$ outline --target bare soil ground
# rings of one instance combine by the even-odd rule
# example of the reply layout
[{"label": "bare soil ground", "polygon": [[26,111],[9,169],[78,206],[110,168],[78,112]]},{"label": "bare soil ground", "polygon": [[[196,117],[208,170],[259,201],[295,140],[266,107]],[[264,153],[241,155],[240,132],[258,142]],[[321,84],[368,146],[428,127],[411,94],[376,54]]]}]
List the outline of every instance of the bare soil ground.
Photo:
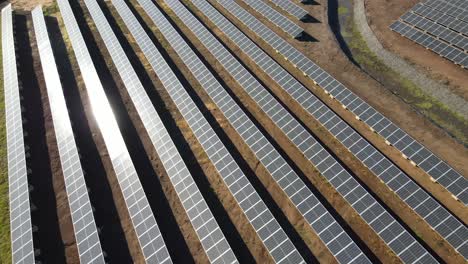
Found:
[{"label": "bare soil ground", "polygon": [[420,2],[419,0],[396,0],[392,1],[384,0],[366,0],[365,5],[369,24],[379,40],[385,48],[397,54],[412,64],[414,64],[428,72],[437,80],[448,83],[453,92],[468,100],[468,71],[439,56],[433,52],[416,43],[405,38],[389,29],[389,26],[402,15],[410,9],[416,4]]},{"label": "bare soil ground", "polygon": [[52,4],[56,0],[12,0],[10,1],[14,9],[24,10],[25,11],[29,11],[36,7],[38,5],[48,6]]}]

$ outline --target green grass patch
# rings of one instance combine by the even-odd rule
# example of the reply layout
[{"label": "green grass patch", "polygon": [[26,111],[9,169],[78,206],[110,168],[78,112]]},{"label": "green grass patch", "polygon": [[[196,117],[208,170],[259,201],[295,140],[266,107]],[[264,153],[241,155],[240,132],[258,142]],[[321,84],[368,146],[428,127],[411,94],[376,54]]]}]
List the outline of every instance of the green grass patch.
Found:
[{"label": "green grass patch", "polygon": [[[11,263],[11,254],[10,231],[9,210],[8,187],[8,180],[6,136],[5,111],[4,89],[3,80],[3,65],[1,43],[0,41],[0,61],[2,61],[0,64],[0,263],[4,264]],[[1,35],[1,28],[0,30],[0,37]]]},{"label": "green grass patch", "polygon": [[341,15],[347,14],[349,11],[347,7],[341,6],[338,8],[338,14]]},{"label": "green grass patch", "polygon": [[369,49],[365,41],[351,18],[346,21],[346,27],[342,28],[343,35],[352,54],[354,60],[367,72],[381,82],[393,92],[418,111],[427,117],[437,125],[441,127],[462,143],[468,146],[468,121],[464,119],[461,115],[451,110],[445,105],[435,98],[427,94],[418,86],[408,79],[403,77],[398,73],[387,66]]},{"label": "green grass patch", "polygon": [[58,5],[56,1],[53,2],[53,3],[47,6],[43,7],[43,10],[44,16],[55,16],[59,11]]}]

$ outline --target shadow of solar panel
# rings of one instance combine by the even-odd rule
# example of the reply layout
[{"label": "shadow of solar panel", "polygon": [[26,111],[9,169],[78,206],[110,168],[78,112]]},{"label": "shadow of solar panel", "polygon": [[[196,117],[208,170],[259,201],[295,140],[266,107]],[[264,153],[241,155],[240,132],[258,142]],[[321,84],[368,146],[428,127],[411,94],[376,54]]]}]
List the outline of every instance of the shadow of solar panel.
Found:
[{"label": "shadow of solar panel", "polygon": [[80,69],[87,91],[93,113],[105,143],[110,158],[132,222],[141,250],[146,262],[153,263],[170,263],[172,262],[150,206],[147,199],[136,171],[129,154],[108,101],[79,28],[74,16],[73,12],[67,0],[58,0],[58,5]]},{"label": "shadow of solar panel", "polygon": [[12,8],[10,3],[1,10],[2,26],[2,46],[5,105],[6,132],[9,192],[10,224],[12,263],[35,263],[34,254],[29,197],[29,192],[27,176],[27,169],[21,111],[21,102],[19,90],[13,27]]},{"label": "shadow of solar panel", "polygon": [[236,258],[201,193],[197,186],[164,125],[146,93],[144,88],[118,40],[107,21],[98,4],[95,0],[85,0],[85,3],[117,69],[128,92],[156,150],[183,206],[189,218],[191,223],[197,234],[206,254],[212,262],[217,262],[230,263],[237,262]]},{"label": "shadow of solar panel", "polygon": [[[216,16],[209,5],[197,4],[200,1],[194,1],[195,5],[203,12],[229,37],[268,74],[277,82],[285,81],[289,86],[283,87],[288,93],[292,94],[297,93],[293,97],[299,102],[303,100],[302,106],[307,110],[310,106],[315,104],[315,112],[309,112],[327,128],[331,129],[339,124],[346,128],[347,124],[340,119],[329,109],[315,97],[304,87],[257,47],[257,49],[254,48],[255,44],[249,40],[246,36],[240,37],[241,32],[235,29],[233,25],[227,27],[228,21],[220,15]],[[294,143],[299,144],[298,148],[302,150],[306,149],[303,153],[317,168],[323,175],[331,177],[341,171],[330,173],[334,168],[340,167],[342,172],[344,171],[328,153],[321,148],[310,151],[315,146],[320,146],[312,137],[310,141],[304,139],[303,134],[307,135],[307,131],[301,132],[302,127],[294,119],[288,120],[286,110],[276,118],[277,124]],[[349,146],[350,151],[359,158],[367,166],[373,166],[384,157],[359,135],[350,128],[350,133],[354,133],[360,143]],[[262,92],[255,92],[252,97],[259,102],[259,106],[268,114],[269,109],[274,109],[275,107],[272,103],[275,99],[266,95],[262,95],[260,100],[254,96]],[[231,7],[235,5],[231,2],[225,1],[219,1],[224,7],[229,6]],[[358,98],[356,96],[348,101],[350,104]],[[322,80],[327,81],[328,77],[318,76]],[[304,144],[310,144],[310,149],[304,148]],[[409,198],[409,196],[400,195],[401,199]],[[275,114],[270,114],[273,120],[275,121]],[[451,227],[456,230],[460,224]],[[397,170],[397,175],[402,175],[401,171]],[[332,184],[337,185],[333,183],[333,178],[329,178]],[[408,177],[404,174],[404,178],[409,181]],[[369,122],[377,122],[379,118]],[[406,251],[400,252],[396,251],[402,255]],[[389,165],[396,168],[393,164]],[[298,91],[303,94],[297,94]],[[417,245],[422,249],[421,245]]]},{"label": "shadow of solar panel", "polygon": [[274,4],[282,9],[291,15],[300,20],[304,18],[308,15],[308,12],[304,9],[296,4],[290,0],[268,0],[270,1]]},{"label": "shadow of solar panel", "polygon": [[[241,208],[269,252],[274,261],[279,263],[283,262],[288,263],[302,263],[304,261],[292,243],[288,238],[262,200],[234,160],[190,98],[184,90],[180,90],[174,94],[173,98],[175,102],[180,101],[190,102],[190,107],[184,108],[179,108],[182,114],[187,117],[192,117],[186,119],[198,139]],[[203,87],[211,87],[211,89],[222,89],[217,81],[214,77],[163,15],[150,1],[140,0],[139,2],[156,25],[161,31],[164,36],[189,68]],[[225,103],[225,107],[233,109],[232,102],[225,99],[220,99]],[[184,98],[177,100],[180,97]]]},{"label": "shadow of solar panel", "polygon": [[244,2],[256,11],[287,33],[294,38],[300,37],[304,30],[299,26],[286,17],[281,14],[272,8],[262,1],[254,0],[242,0]]},{"label": "shadow of solar panel", "polygon": [[44,18],[41,7],[37,6],[32,12],[33,25],[47,90],[55,133],[68,200],[73,226],[79,257],[81,263],[105,263],[96,227],[84,177],[68,113],[56,64],[50,43]]}]

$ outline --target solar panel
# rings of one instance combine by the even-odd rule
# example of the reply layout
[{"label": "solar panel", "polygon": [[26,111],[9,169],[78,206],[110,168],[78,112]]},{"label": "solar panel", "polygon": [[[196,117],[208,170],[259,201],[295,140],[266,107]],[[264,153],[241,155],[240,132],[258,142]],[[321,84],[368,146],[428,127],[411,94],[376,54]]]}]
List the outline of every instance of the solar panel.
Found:
[{"label": "solar panel", "polygon": [[[303,54],[239,6],[234,1],[218,1],[231,13],[239,19],[239,20],[280,53],[291,63],[316,83],[327,93],[341,103],[347,98],[349,99],[353,98],[353,105],[358,107],[348,107],[349,110],[358,117],[371,128],[416,164],[424,171],[452,193],[456,197],[462,201],[465,205],[468,204],[468,181],[460,174],[422,145],[415,140],[372,107],[352,92],[346,87]],[[418,149],[409,148],[405,145],[395,144],[404,138],[408,142],[414,146],[418,146]]]},{"label": "solar panel", "polygon": [[[195,135],[227,186],[267,249],[272,258],[279,263],[304,263],[303,259],[286,234],[241,170],[188,94],[184,88],[151,41],[145,33],[123,1],[119,0],[113,0],[114,5],[126,24],[156,73]],[[173,33],[173,29],[167,20],[151,1],[139,1],[140,4],[164,35]],[[180,42],[173,45],[181,45]]]},{"label": "solar panel", "polygon": [[121,134],[110,105],[108,101],[85,43],[71,8],[67,0],[57,0],[59,8],[79,66],[87,91],[94,117],[102,135],[111,161],[131,219],[141,250],[146,262],[153,263],[172,263],[171,259],[145,194],[138,176]]},{"label": "solar panel", "polygon": [[[273,178],[312,227],[319,235],[325,244],[329,246],[332,253],[341,263],[364,262],[368,261],[363,253],[333,218],[282,157],[229,95],[201,61],[179,35],[172,28],[165,36],[201,85],[223,113],[227,119],[270,173]],[[168,6],[193,30],[202,34],[202,39],[211,42],[213,38],[199,22],[177,1],[167,1]],[[168,25],[160,25],[161,30],[172,27]],[[219,149],[216,144],[212,144],[214,151]],[[226,178],[226,181],[233,181],[233,178]],[[252,215],[255,219],[258,215]]]},{"label": "solar panel", "polygon": [[430,20],[412,12],[409,12],[405,14],[399,19],[423,31],[444,41],[457,48],[461,49],[466,53],[468,50],[468,38],[465,36],[457,32],[436,23]]},{"label": "solar panel", "polygon": [[[429,49],[443,57],[463,67],[468,67],[468,37],[466,34],[468,31],[468,23],[458,19],[455,11],[447,8],[441,9],[436,5],[436,1],[428,1],[415,5],[411,10],[406,13],[397,21],[390,26],[390,29]],[[451,4],[440,1],[440,5],[448,6]]]},{"label": "solar panel", "polygon": [[[206,35],[199,35],[198,39],[206,41],[206,46],[225,68],[238,82],[257,104],[311,162],[317,169],[338,191],[368,223],[382,216],[391,220],[391,233],[386,236],[381,235],[382,239],[389,244],[390,248],[405,261],[410,261],[423,258],[430,262],[432,258],[426,250],[394,219],[385,210],[309,133],[251,74],[231,55],[225,50],[219,42],[217,46],[212,45],[214,38],[211,34],[212,40]],[[275,63],[268,57],[261,57],[262,51],[223,16],[205,1],[193,0],[193,4],[197,7],[228,37],[234,40],[245,53],[255,60],[262,60],[268,68],[274,67]],[[379,235],[382,230],[378,229],[386,226],[370,225]],[[195,25],[193,21],[185,21],[185,24]],[[291,84],[292,89],[301,88]],[[274,72],[281,72],[277,67]],[[238,41],[244,41],[242,46]],[[367,198],[361,200],[362,196]],[[401,236],[405,239],[400,240]]]},{"label": "solar panel", "polygon": [[9,187],[9,196],[11,244],[12,263],[35,263],[34,254],[31,220],[27,171],[21,111],[21,106],[19,90],[14,38],[12,12],[11,3],[3,8],[1,13],[2,23],[2,43],[3,71],[5,102],[5,110],[7,142],[8,175]]},{"label": "solar panel", "polygon": [[435,9],[450,15],[458,19],[468,22],[468,3],[465,2],[467,1],[455,1],[435,0],[426,0],[422,2],[425,5],[430,6]]},{"label": "solar panel", "polygon": [[390,27],[390,29],[415,42],[431,50],[441,56],[465,68],[468,68],[468,54],[464,53],[462,50],[458,49],[439,39],[423,32],[401,21],[395,21]]},{"label": "solar panel", "polygon": [[308,14],[308,12],[304,9],[296,4],[290,0],[270,0],[271,2],[291,15],[300,20],[306,18]]},{"label": "solar panel", "polygon": [[[300,105],[320,122],[346,147],[385,183],[405,202],[419,214],[455,248],[463,255],[468,253],[468,247],[465,242],[468,237],[468,229],[407,176],[326,106],[321,102],[309,91],[292,77],[256,45],[245,36],[241,37],[241,32],[232,26],[228,27],[228,21],[219,14],[217,18],[211,20],[248,55],[294,98]],[[291,129],[291,123],[287,123],[283,126],[297,132],[291,135],[285,132],[312,162],[316,159],[326,161],[325,156],[314,153],[321,150],[313,146],[307,147],[307,142],[295,124]],[[357,109],[365,103],[348,90],[343,89],[334,97],[352,111]],[[390,122],[374,110],[373,114],[359,116],[378,131],[389,126]],[[231,1],[218,0],[226,9],[241,13],[235,15],[252,23],[254,18],[245,16],[246,11],[240,12],[240,7]],[[411,149],[416,152],[420,144],[416,145],[409,136],[403,136],[401,141],[396,143],[396,147],[405,150]],[[337,81],[322,70],[310,77],[325,86]],[[213,17],[213,8],[204,1],[193,1],[197,7],[209,17]],[[286,122],[283,114],[280,114],[282,123]],[[431,222],[433,217],[437,218],[437,223]],[[332,170],[325,166],[328,173]],[[321,162],[317,167],[320,171]],[[270,42],[277,41],[280,39],[275,39]],[[434,215],[434,211],[440,212]],[[333,93],[333,89],[328,92]],[[388,123],[380,123],[384,121]]]},{"label": "solar panel", "polygon": [[430,6],[423,5],[422,3],[419,3],[413,7],[410,11],[427,18],[433,21],[453,30],[461,33],[468,36],[468,22],[463,21],[455,18],[441,11],[434,9]]},{"label": "solar panel", "polygon": [[[85,0],[86,5],[108,50],[125,85],[147,132],[159,156],[175,190],[190,220],[209,259],[214,262],[223,260],[224,263],[231,263],[237,261],[229,245],[220,228],[178,151],[176,147],[146,92],[135,71],[130,63],[98,4],[95,0]],[[120,6],[123,3],[116,3]],[[124,10],[118,6],[119,10]]]},{"label": "solar panel", "polygon": [[79,257],[81,263],[105,263],[97,230],[91,206],[75,140],[64,97],[60,80],[49,39],[45,22],[41,7],[37,6],[32,12],[33,25],[47,90],[57,143],[68,200]]},{"label": "solar panel", "polygon": [[300,37],[304,30],[299,26],[293,22],[288,18],[284,16],[265,3],[261,1],[255,0],[241,0],[244,2],[256,11],[262,15],[275,25],[277,26],[294,38]]}]

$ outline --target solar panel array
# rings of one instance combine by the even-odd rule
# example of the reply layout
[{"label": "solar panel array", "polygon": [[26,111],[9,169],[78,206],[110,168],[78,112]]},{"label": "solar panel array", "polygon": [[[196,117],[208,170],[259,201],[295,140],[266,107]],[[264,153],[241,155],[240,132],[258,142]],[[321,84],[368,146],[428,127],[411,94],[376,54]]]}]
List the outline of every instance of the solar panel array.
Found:
[{"label": "solar panel array", "polygon": [[468,23],[461,20],[456,17],[456,13],[450,13],[451,10],[446,11],[451,4],[434,1],[426,1],[416,5],[406,13],[397,21],[390,26],[390,29],[406,37],[431,50],[443,57],[451,61],[464,67],[468,67]]},{"label": "solar panel array", "polygon": [[462,0],[453,0],[449,1],[445,0],[426,0],[422,2],[422,3],[428,6],[430,6],[437,10],[438,10],[456,18],[463,21],[468,22],[468,4],[466,1]]},{"label": "solar panel array", "polygon": [[147,199],[136,171],[131,159],[108,101],[79,28],[74,16],[73,12],[67,0],[58,0],[58,5],[80,69],[87,91],[94,117],[102,135],[111,161],[131,219],[141,250],[146,262],[153,263],[170,263],[172,262],[150,206]]},{"label": "solar panel array", "polygon": [[430,6],[425,5],[421,3],[416,4],[410,11],[420,15],[421,16],[429,19],[445,27],[468,36],[468,22],[461,20],[455,18],[449,14],[443,12],[447,9],[440,10],[440,11]]},{"label": "solar panel array", "polygon": [[447,42],[456,48],[462,49],[463,53],[468,51],[468,38],[465,36],[459,33],[445,27],[419,15],[411,12],[404,14],[400,19],[404,22],[417,28],[438,38]]},{"label": "solar panel array", "polygon": [[427,48],[441,56],[451,61],[456,64],[460,65],[465,68],[468,67],[468,55],[462,51],[433,36],[426,34],[403,22],[398,20],[391,25],[390,29],[415,42]]},{"label": "solar panel array", "polygon": [[19,90],[13,27],[12,8],[10,3],[1,10],[2,26],[2,43],[3,71],[5,102],[5,106],[7,153],[8,167],[10,222],[12,263],[35,263],[32,230],[27,173],[27,169],[22,121],[20,95]]},{"label": "solar panel array", "polygon": [[256,11],[266,17],[269,21],[273,23],[294,38],[300,37],[304,30],[299,26],[293,22],[288,18],[284,16],[265,3],[261,1],[257,0],[241,0],[244,2]]},{"label": "solar panel array", "polygon": [[[178,34],[173,34],[168,38],[172,40],[172,46],[192,72],[195,77],[232,125],[261,162],[270,173],[276,182],[319,236],[340,263],[363,263],[368,261],[363,253],[327,211],[323,206],[276,150],[223,88],[220,84]],[[179,2],[173,1],[166,2],[182,20],[193,29],[200,30],[200,34],[207,34],[206,30]],[[214,36],[206,35],[206,39],[211,41]]]},{"label": "solar panel array", "polygon": [[63,92],[52,49],[50,43],[44,18],[41,7],[39,6],[32,11],[32,16],[35,34],[48,95],[57,144],[68,200],[79,257],[81,263],[105,263],[90,201],[88,195],[87,189],[72,128],[67,109]]},{"label": "solar panel array", "polygon": [[[232,263],[237,261],[228,243],[207,204],[200,192],[195,182],[164,125],[146,93],[144,88],[118,40],[107,21],[98,4],[95,0],[85,0],[85,3],[90,13],[105,44],[142,121],[170,179],[171,182],[199,238],[207,256],[213,263]],[[118,7],[118,10],[123,10],[123,8]],[[123,3],[116,3],[120,6]]]},{"label": "solar panel array", "polygon": [[307,57],[239,6],[234,1],[222,1],[218,0],[219,3],[242,22],[246,26],[285,57],[291,63],[317,84],[327,93],[338,101],[372,129],[402,153],[408,159],[412,161],[436,181],[438,182],[456,197],[464,204],[468,205],[468,181],[459,173],[398,127],[395,124],[372,107]]},{"label": "solar panel array", "polygon": [[[468,229],[433,198],[361,136],[309,91],[270,58],[262,50],[246,37],[240,37],[240,31],[236,33],[234,27],[225,26],[223,31],[221,24],[219,28],[227,35],[249,56],[306,110],[326,128],[353,154],[373,172],[411,208],[417,213],[458,251],[465,257],[468,253],[468,246],[466,242],[468,238]],[[353,109],[360,105],[355,105],[358,96],[346,98],[350,93],[338,93],[336,98],[342,102],[346,107]],[[302,135],[295,138],[299,144],[304,145]],[[305,151],[304,155],[309,158],[310,154]],[[224,25],[229,23],[224,19]],[[218,0],[226,4],[227,1]],[[219,16],[221,20],[224,18]]]},{"label": "solar panel array", "polygon": [[[167,87],[171,97],[186,120],[228,188],[268,251],[270,255],[276,263],[305,263],[300,254],[289,239],[284,231],[276,220],[242,171],[195,104],[179,82],[174,82],[173,87]],[[208,70],[175,30],[169,22],[154,4],[148,0],[137,0],[164,36],[190,69],[200,79],[204,80],[205,85],[216,81]]]},{"label": "solar panel array", "polygon": [[[192,25],[194,32],[207,48],[252,98],[257,104],[311,162],[317,169],[338,191],[353,207],[363,218],[400,257],[406,262],[423,259],[428,262],[435,261],[427,251],[363,188],[310,134],[255,78],[211,35],[205,34],[196,34],[200,27],[195,27],[195,22],[185,20],[185,24]],[[242,39],[249,40],[242,33],[223,16],[204,0],[195,0],[191,2],[198,8],[228,37],[233,38],[237,41]],[[243,51],[251,56],[251,51],[258,55],[262,52],[251,42],[245,46],[239,45]],[[268,58],[261,58],[262,61],[268,61]],[[268,67],[274,67],[271,62]],[[276,68],[274,72],[280,72]]]},{"label": "solar panel array", "polygon": [[308,14],[308,12],[304,9],[296,4],[290,0],[270,0],[271,2],[291,15],[300,20],[305,18]]}]

